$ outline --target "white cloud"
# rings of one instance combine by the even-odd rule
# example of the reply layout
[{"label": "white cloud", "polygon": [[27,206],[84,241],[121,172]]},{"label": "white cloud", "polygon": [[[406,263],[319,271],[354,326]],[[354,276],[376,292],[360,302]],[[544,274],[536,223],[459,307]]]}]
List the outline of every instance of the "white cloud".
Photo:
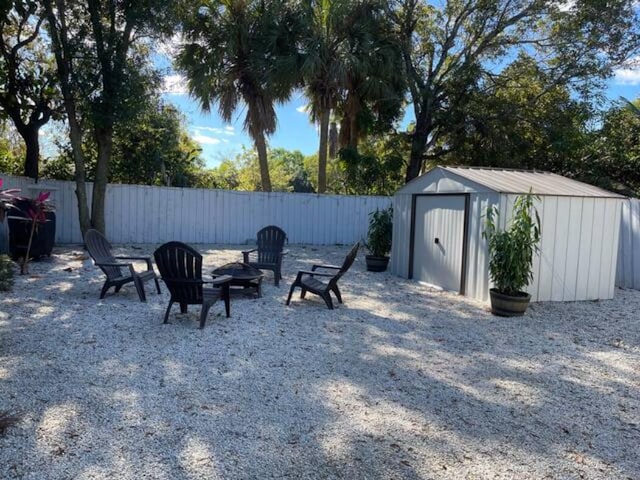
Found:
[{"label": "white cloud", "polygon": [[304,104],[306,105],[302,105],[296,108],[296,111],[300,113],[307,113],[308,109],[308,105]]},{"label": "white cloud", "polygon": [[628,61],[626,66],[615,71],[615,79],[617,84],[628,85],[640,85],[640,55]]},{"label": "white cloud", "polygon": [[235,135],[234,127],[230,126],[227,126],[223,128],[216,127],[200,126],[193,126],[193,130],[197,132],[200,131],[205,131],[214,133],[220,135],[227,135],[231,136]]},{"label": "white cloud", "polygon": [[215,145],[221,143],[221,140],[217,138],[198,133],[196,133],[196,134],[192,136],[192,139],[197,142],[203,145]]},{"label": "white cloud", "polygon": [[624,85],[640,85],[640,69],[620,69],[615,72],[616,83]]},{"label": "white cloud", "polygon": [[231,132],[235,131],[234,130],[234,127],[229,125],[227,125],[226,127],[225,125],[225,130]]},{"label": "white cloud", "polygon": [[188,93],[187,86],[187,82],[185,77],[181,75],[176,74],[172,75],[166,75],[163,79],[163,84],[162,93],[174,95],[184,95]]}]

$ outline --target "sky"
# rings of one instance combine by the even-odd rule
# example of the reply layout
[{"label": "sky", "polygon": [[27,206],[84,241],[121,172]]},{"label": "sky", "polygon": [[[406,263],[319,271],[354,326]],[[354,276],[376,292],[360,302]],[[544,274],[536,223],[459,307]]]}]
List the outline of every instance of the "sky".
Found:
[{"label": "sky", "polygon": [[[202,156],[209,168],[214,167],[226,158],[232,158],[242,151],[242,147],[252,148],[253,142],[243,130],[243,123],[246,113],[246,107],[239,108],[232,122],[228,124],[222,120],[213,107],[211,112],[203,113],[197,101],[187,95],[184,79],[170,72],[164,79],[164,99],[176,105],[184,114],[189,132],[194,140],[199,143],[202,149]],[[281,147],[290,150],[300,150],[305,156],[317,152],[319,139],[316,126],[310,122],[308,114],[305,109],[307,101],[301,92],[296,92],[288,103],[277,106],[278,129],[269,139],[269,145],[273,148]],[[607,84],[606,95],[610,100],[618,100],[621,96],[632,100],[640,97],[640,56],[626,68],[617,70]],[[402,123],[406,125],[412,119],[412,112],[408,109]]]},{"label": "sky", "polygon": [[[163,96],[165,100],[175,105],[185,115],[189,132],[192,138],[199,143],[202,149],[202,156],[209,167],[213,167],[220,163],[224,158],[231,158],[242,151],[242,147],[252,148],[253,143],[249,136],[243,130],[243,124],[247,112],[246,107],[242,106],[236,111],[233,121],[229,124],[225,123],[218,114],[214,105],[210,112],[203,112],[198,102],[190,97],[182,88],[182,82],[179,80],[177,87],[171,87],[171,81],[178,77],[172,75],[169,81],[165,80],[165,92]],[[299,150],[306,155],[312,154],[316,151],[319,140],[316,127],[310,121],[305,109],[307,103],[302,93],[296,92],[288,103],[276,107],[278,126],[277,131],[268,139],[271,147],[281,147],[291,150]]]}]

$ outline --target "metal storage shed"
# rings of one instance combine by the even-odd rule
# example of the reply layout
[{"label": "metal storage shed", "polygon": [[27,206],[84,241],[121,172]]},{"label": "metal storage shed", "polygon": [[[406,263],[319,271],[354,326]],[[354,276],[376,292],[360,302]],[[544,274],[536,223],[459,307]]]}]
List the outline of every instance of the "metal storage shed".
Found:
[{"label": "metal storage shed", "polygon": [[540,197],[537,208],[541,218],[542,231],[539,255],[534,260],[534,279],[527,289],[534,301],[562,301],[608,299],[614,296],[622,196],[554,174],[538,171],[456,167],[437,167],[405,185],[394,197],[394,218],[391,266],[393,274],[438,286],[484,301],[489,300],[488,249],[482,235],[486,210],[489,205],[498,205],[501,227],[509,219],[516,197],[531,190]]}]

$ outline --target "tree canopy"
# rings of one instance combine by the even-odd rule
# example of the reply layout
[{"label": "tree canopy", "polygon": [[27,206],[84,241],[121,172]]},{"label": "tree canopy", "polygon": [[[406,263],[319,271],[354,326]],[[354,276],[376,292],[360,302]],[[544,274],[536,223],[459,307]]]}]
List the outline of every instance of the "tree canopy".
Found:
[{"label": "tree canopy", "polygon": [[[114,2],[105,0],[6,0],[0,3],[0,167],[4,172],[75,179],[81,229],[103,228],[106,182],[249,190],[388,195],[435,163],[545,169],[631,195],[640,195],[639,108],[637,101],[603,102],[603,86],[614,70],[640,54],[640,10],[634,0],[556,2],[548,0],[429,1],[423,0],[305,0],[227,0]],[[173,67],[186,76],[187,89],[205,111],[216,108],[225,122],[241,114],[254,146],[208,167],[179,110],[162,97],[162,74],[156,57],[156,42],[170,37],[177,46]],[[294,95],[306,96],[310,120],[318,125],[320,141],[313,155],[270,147],[269,139],[279,126],[275,107]],[[51,119],[63,137],[57,154],[40,160],[39,137],[52,134]],[[94,182],[91,203],[84,183]],[[411,124],[401,123],[408,110]]]},{"label": "tree canopy", "polygon": [[468,107],[475,87],[483,78],[484,93],[491,96],[500,85],[504,67],[520,54],[528,54],[548,79],[548,86],[567,85],[579,93],[586,94],[637,50],[640,42],[638,14],[633,2],[628,0],[560,2],[537,0],[493,0],[481,2],[450,0],[435,4],[419,0],[394,0],[389,3],[388,11],[395,24],[403,54],[409,97],[415,117],[415,127],[411,133],[412,144],[405,177],[406,182],[419,175],[427,161],[437,159],[448,152],[442,137],[449,133],[451,116]]},{"label": "tree canopy", "polygon": [[275,132],[277,124],[275,104],[287,101],[298,81],[296,73],[298,61],[295,32],[298,20],[288,1],[277,0],[268,2],[251,0],[211,0],[202,3],[197,9],[187,10],[183,23],[185,41],[177,58],[177,66],[187,76],[189,89],[192,95],[199,100],[203,109],[207,112],[215,103],[222,118],[229,123],[242,101],[247,106],[244,127],[254,141],[260,167],[262,191],[271,191],[272,187],[267,160],[267,137]]},{"label": "tree canopy", "polygon": [[42,24],[44,20],[44,13],[38,2],[31,0],[15,0],[6,4],[0,11],[0,113],[11,120],[16,130],[23,139],[25,147],[25,155],[22,172],[27,177],[38,178],[39,173],[40,153],[39,137],[40,129],[58,114],[60,97],[56,81],[52,55],[41,35]]}]

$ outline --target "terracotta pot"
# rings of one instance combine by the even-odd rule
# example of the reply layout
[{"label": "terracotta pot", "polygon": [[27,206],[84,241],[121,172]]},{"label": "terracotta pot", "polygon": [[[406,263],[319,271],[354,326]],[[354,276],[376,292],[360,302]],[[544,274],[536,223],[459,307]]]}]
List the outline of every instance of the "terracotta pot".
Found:
[{"label": "terracotta pot", "polygon": [[390,259],[386,256],[382,257],[370,255],[366,255],[366,259],[367,271],[376,272],[381,272],[386,271]]},{"label": "terracotta pot", "polygon": [[491,307],[492,313],[495,315],[509,317],[518,316],[522,316],[527,309],[531,298],[531,295],[525,292],[519,292],[515,295],[509,295],[500,292],[495,289],[490,290]]}]

